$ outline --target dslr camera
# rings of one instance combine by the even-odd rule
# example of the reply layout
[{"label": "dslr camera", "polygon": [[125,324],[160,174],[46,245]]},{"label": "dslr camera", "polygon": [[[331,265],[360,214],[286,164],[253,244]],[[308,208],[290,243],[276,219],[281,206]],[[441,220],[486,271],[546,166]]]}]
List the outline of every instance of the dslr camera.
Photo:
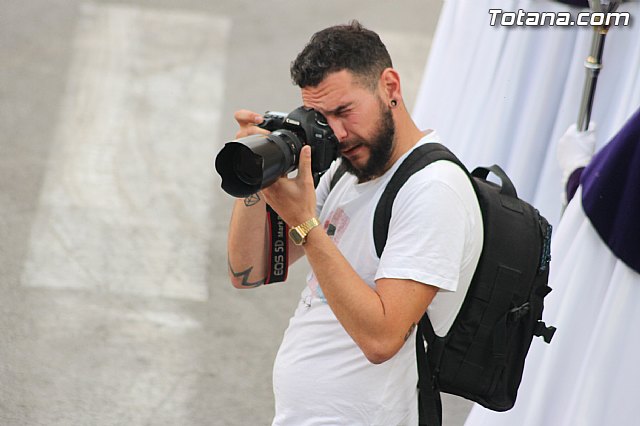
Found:
[{"label": "dslr camera", "polygon": [[270,185],[282,176],[298,168],[300,150],[305,145],[311,145],[312,170],[316,184],[321,174],[325,172],[338,155],[338,141],[324,116],[319,112],[311,108],[299,107],[288,114],[268,111],[264,115],[264,121],[257,126],[272,132],[266,135],[260,134],[252,135],[228,142],[219,153],[215,161],[216,170],[222,179],[222,189],[229,194],[239,198],[249,196]]}]

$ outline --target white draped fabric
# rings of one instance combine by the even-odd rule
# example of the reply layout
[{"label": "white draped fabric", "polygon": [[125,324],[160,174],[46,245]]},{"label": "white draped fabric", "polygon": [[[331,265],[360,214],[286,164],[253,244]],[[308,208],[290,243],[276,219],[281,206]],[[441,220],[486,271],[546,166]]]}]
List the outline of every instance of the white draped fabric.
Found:
[{"label": "white draped fabric", "polygon": [[546,298],[544,317],[546,323],[556,325],[558,329],[551,344],[547,345],[539,339],[534,340],[526,362],[525,370],[515,407],[504,413],[493,412],[476,405],[467,419],[466,426],[599,426],[604,425],[629,426],[638,424],[638,403],[640,399],[640,365],[640,341],[637,337],[640,330],[640,275],[614,256],[600,238],[583,211],[580,189],[566,210],[552,243],[552,254],[562,261],[551,267],[550,284],[554,290]]},{"label": "white draped fabric", "polygon": [[[429,58],[413,112],[414,118],[420,127],[437,129],[446,145],[452,149],[469,168],[497,163],[505,169],[514,182],[521,197],[535,205],[552,224],[557,224],[560,216],[561,172],[556,160],[555,147],[558,139],[570,125],[576,122],[586,73],[583,64],[588,54],[593,32],[590,27],[491,27],[489,9],[497,8],[512,12],[521,9],[528,12],[577,11],[562,4],[545,0],[445,0]],[[599,78],[592,118],[597,124],[597,147],[603,146],[619,129],[628,117],[640,104],[640,26],[634,20],[640,19],[640,2],[622,4],[618,11],[630,11],[633,25],[612,27],[606,40],[603,61],[604,66]]]},{"label": "white draped fabric", "polygon": [[[586,73],[583,64],[591,45],[592,31],[589,27],[490,27],[489,8],[498,8],[507,11],[577,11],[565,5],[547,0],[445,0],[413,114],[420,127],[437,129],[443,140],[470,168],[497,163],[512,177],[521,197],[531,202],[556,226],[560,218],[561,171],[556,158],[557,141],[570,125],[576,122]],[[618,260],[602,242],[584,214],[579,191],[554,231],[550,285],[554,290],[546,299],[544,321],[559,328],[551,345],[535,338],[528,356],[516,406],[506,413],[493,412],[476,405],[467,420],[467,426],[557,426],[638,425],[637,404],[640,400],[640,338],[640,275]],[[640,2],[624,3],[618,10],[631,12],[632,26],[613,27],[607,36],[592,118],[597,124],[597,148],[604,146],[640,104]]]}]

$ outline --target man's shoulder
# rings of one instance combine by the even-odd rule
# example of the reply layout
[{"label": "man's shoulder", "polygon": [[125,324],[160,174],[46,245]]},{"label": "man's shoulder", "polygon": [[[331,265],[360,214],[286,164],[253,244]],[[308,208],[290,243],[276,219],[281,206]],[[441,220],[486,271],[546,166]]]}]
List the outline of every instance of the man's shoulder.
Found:
[{"label": "man's shoulder", "polygon": [[[460,185],[464,186],[469,181],[466,172],[459,166],[453,162],[444,158],[441,160],[436,160],[422,169],[413,174],[416,176],[411,184],[422,184],[440,181],[445,183],[449,182],[453,185],[459,186]],[[403,162],[418,150],[425,154],[433,155],[432,149],[448,149],[442,140],[439,134],[436,130],[431,129],[425,131],[423,136],[398,163],[398,169]]]},{"label": "man's shoulder", "polygon": [[433,162],[422,169],[414,173],[407,181],[403,187],[412,188],[422,187],[423,188],[433,185],[443,185],[448,187],[457,192],[464,192],[473,191],[473,187],[465,170],[455,163],[446,159],[442,159]]},{"label": "man's shoulder", "polygon": [[477,220],[481,214],[476,194],[470,179],[465,170],[453,162],[446,160],[438,160],[428,165],[411,176],[398,192],[396,202],[400,208],[421,209],[432,207],[438,208],[438,204],[456,204],[470,215],[470,219]]}]

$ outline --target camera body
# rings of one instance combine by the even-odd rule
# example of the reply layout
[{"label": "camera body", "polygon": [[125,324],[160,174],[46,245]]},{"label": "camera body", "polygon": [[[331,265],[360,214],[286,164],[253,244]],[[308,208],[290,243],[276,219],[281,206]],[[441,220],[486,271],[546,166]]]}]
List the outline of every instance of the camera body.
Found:
[{"label": "camera body", "polygon": [[222,189],[234,197],[246,197],[270,185],[282,176],[298,168],[300,150],[305,145],[310,145],[312,162],[311,168],[317,184],[319,176],[327,170],[338,155],[338,140],[322,114],[311,108],[299,107],[287,114],[276,112],[266,112],[262,123],[257,126],[272,132],[267,135],[253,135],[227,142],[216,158],[216,169],[222,178]]},{"label": "camera body", "polygon": [[298,138],[302,141],[302,145],[310,145],[312,152],[312,172],[321,174],[328,169],[333,161],[337,158],[338,152],[338,141],[324,116],[316,110],[304,107],[300,107],[287,114],[276,112],[268,111],[263,115],[264,121],[257,126],[273,132],[280,130],[288,130],[296,134]]}]

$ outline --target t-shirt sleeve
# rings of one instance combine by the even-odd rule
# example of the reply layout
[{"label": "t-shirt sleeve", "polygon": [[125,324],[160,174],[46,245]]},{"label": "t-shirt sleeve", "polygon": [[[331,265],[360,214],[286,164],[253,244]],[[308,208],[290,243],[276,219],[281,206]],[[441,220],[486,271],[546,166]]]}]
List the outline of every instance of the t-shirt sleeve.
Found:
[{"label": "t-shirt sleeve", "polygon": [[459,195],[443,180],[425,180],[422,171],[412,176],[400,190],[394,202],[387,241],[374,279],[386,278],[409,279],[438,287],[445,290],[455,291],[458,287],[465,243],[465,208]]}]

